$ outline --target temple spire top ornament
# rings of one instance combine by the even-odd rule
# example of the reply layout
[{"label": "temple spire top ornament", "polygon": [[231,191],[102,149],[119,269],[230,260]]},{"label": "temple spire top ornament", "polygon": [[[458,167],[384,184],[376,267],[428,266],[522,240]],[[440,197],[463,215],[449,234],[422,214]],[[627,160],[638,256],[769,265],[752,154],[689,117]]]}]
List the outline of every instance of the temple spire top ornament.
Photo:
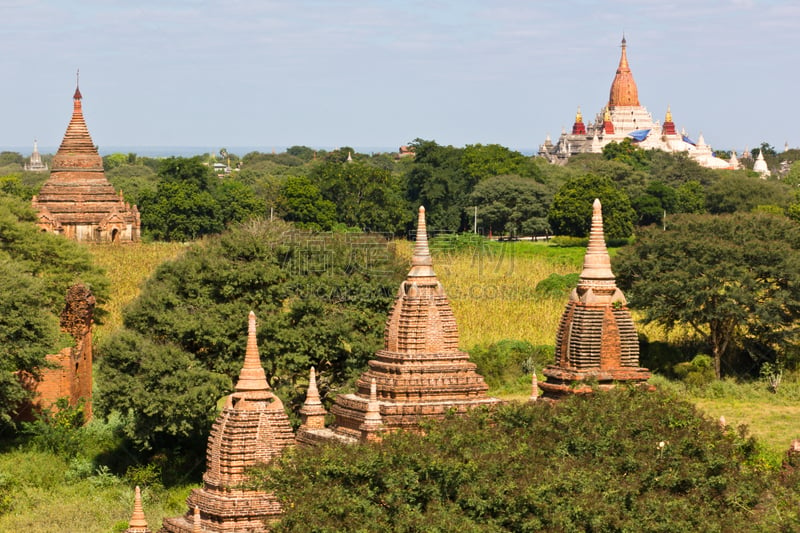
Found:
[{"label": "temple spire top ornament", "polygon": [[415,245],[413,250],[412,259],[412,267],[408,274],[408,278],[423,277],[434,277],[435,275],[433,268],[432,256],[429,250],[424,206],[419,206],[418,219]]},{"label": "temple spire top ornament", "polygon": [[638,90],[629,65],[626,50],[627,47],[625,38],[623,34],[621,45],[621,54],[619,64],[611,87],[609,101],[609,107],[613,108],[620,106],[639,106],[638,94]]},{"label": "temple spire top ornament", "polygon": [[248,333],[245,357],[243,366],[240,372],[238,381],[235,388],[236,392],[245,392],[266,391],[270,390],[266,377],[265,372],[261,364],[258,349],[256,331],[256,320],[254,312],[250,311],[248,321]]}]

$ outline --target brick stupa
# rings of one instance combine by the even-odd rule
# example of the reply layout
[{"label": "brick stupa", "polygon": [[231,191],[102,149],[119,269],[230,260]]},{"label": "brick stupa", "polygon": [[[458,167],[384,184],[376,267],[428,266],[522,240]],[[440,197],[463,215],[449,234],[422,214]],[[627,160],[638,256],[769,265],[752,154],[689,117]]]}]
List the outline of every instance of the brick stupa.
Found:
[{"label": "brick stupa", "polygon": [[140,487],[136,485],[135,489],[134,500],[134,509],[129,523],[129,527],[123,533],[152,533],[148,526],[143,510]]},{"label": "brick stupa", "polygon": [[305,444],[313,444],[330,439],[349,441],[375,439],[382,431],[415,428],[423,419],[440,418],[450,411],[464,412],[476,406],[493,404],[500,401],[487,395],[488,387],[465,352],[458,349],[459,338],[455,318],[442,285],[435,275],[427,240],[424,208],[420,207],[416,239],[410,271],[399,289],[396,301],[387,321],[384,348],[378,352],[358,381],[356,393],[339,395],[330,411],[336,418],[331,428],[318,429],[304,423],[298,432],[298,441]]},{"label": "brick stupa", "polygon": [[590,392],[593,385],[605,390],[618,382],[643,382],[650,378],[649,370],[639,367],[639,345],[637,333],[625,297],[616,284],[604,238],[602,213],[600,200],[595,198],[588,246],[578,284],[571,294],[570,299],[561,318],[556,339],[555,364],[545,368],[543,372],[548,381],[538,383],[547,397],[560,397],[568,394]]},{"label": "brick stupa", "polygon": [[294,442],[294,436],[282,403],[269,387],[257,349],[255,314],[251,312],[249,316],[247,347],[244,363],[234,392],[227,397],[224,409],[213,425],[207,448],[207,469],[203,477],[203,488],[193,490],[187,500],[189,511],[181,517],[165,519],[161,532],[178,533],[190,533],[197,531],[205,533],[242,532],[256,533],[268,531],[268,524],[278,519],[283,509],[273,493],[243,489],[247,479],[246,470],[256,464],[269,462]]},{"label": "brick stupa", "polygon": [[140,236],[140,216],[137,208],[125,202],[121,193],[118,195],[104,174],[103,162],[91,138],[83,116],[81,103],[82,95],[77,87],[74,94],[74,105],[73,114],[62,142],[52,161],[50,177],[43,185],[38,195],[33,198],[32,205],[37,214],[39,228],[45,231],[64,235],[71,239],[84,242],[123,242],[138,241]]}]

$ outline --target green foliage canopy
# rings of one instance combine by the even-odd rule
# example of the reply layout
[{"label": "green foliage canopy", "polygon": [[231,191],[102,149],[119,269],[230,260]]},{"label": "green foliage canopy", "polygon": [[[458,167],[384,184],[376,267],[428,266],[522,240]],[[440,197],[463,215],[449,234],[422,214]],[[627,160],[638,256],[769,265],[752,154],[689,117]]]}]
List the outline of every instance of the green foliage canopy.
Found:
[{"label": "green foliage canopy", "polygon": [[766,488],[772,480],[751,466],[756,456],[755,442],[698,415],[693,405],[663,393],[645,393],[620,387],[611,392],[571,398],[556,404],[507,404],[493,412],[477,411],[465,417],[426,424],[422,433],[397,432],[386,435],[382,443],[295,449],[277,460],[271,468],[254,472],[257,485],[273,491],[283,502],[285,513],[274,531],[363,531],[365,526],[374,531],[488,532],[591,531],[721,531],[739,529],[743,523],[756,524],[756,506],[767,499]]},{"label": "green foliage canopy", "polygon": [[[773,359],[780,353],[787,355],[796,343],[800,316],[800,225],[785,217],[761,213],[731,215],[677,215],[670,220],[666,232],[652,226],[639,231],[634,245],[620,251],[614,259],[614,271],[633,308],[640,309],[646,322],[657,322],[670,330],[685,325],[707,343],[714,357],[716,376],[720,376],[728,354],[734,347],[743,346],[757,359],[764,357]],[[727,370],[736,371],[728,364]]]},{"label": "green foliage canopy", "polygon": [[102,414],[117,410],[128,418],[126,433],[142,449],[171,448],[176,442],[189,447],[196,434],[192,427],[205,431],[216,412],[216,403],[239,374],[245,351],[248,312],[256,312],[260,353],[271,386],[289,408],[300,408],[310,366],[317,367],[322,395],[339,390],[360,374],[372,354],[382,345],[383,324],[406,265],[395,257],[393,249],[382,239],[363,234],[314,234],[279,221],[252,221],[194,245],[179,259],[161,266],[146,283],[139,298],[123,314],[125,329],[100,349],[98,409]]},{"label": "green foliage canopy", "polygon": [[587,175],[571,179],[560,188],[554,198],[548,216],[554,234],[578,237],[587,237],[591,224],[593,199],[599,198],[602,205],[605,237],[610,239],[627,238],[632,234],[635,213],[625,192],[616,187],[610,179],[591,175]]}]

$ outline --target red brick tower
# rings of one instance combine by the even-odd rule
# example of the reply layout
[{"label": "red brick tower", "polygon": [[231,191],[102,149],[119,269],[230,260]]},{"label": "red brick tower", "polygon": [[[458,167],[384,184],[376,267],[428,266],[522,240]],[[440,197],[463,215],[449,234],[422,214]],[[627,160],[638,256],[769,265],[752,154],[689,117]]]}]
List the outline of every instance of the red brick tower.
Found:
[{"label": "red brick tower", "polygon": [[270,389],[259,357],[257,345],[255,315],[251,312],[249,316],[248,338],[245,359],[234,393],[227,397],[224,409],[212,427],[207,449],[207,470],[203,477],[204,488],[194,490],[186,500],[190,510],[183,516],[164,520],[162,531],[171,533],[212,532],[247,532],[252,533],[268,531],[267,524],[277,519],[282,511],[280,504],[272,493],[244,489],[247,468],[259,463],[266,463],[282,453],[283,449],[295,442],[289,421],[281,401]]},{"label": "red brick tower", "polygon": [[602,214],[600,201],[595,198],[589,241],[583,267],[577,287],[573,291],[560,321],[556,339],[555,364],[543,369],[548,381],[538,384],[548,397],[556,397],[571,393],[589,392],[595,383],[601,388],[609,388],[616,382],[644,382],[651,376],[647,369],[639,367],[639,344],[634,324],[623,293],[616,285],[604,239]]},{"label": "red brick tower", "polygon": [[573,135],[586,135],[586,128],[582,118],[582,115],[579,107],[576,113],[575,121],[573,125],[572,132]]},{"label": "red brick tower", "polygon": [[353,439],[371,439],[373,432],[414,427],[423,419],[441,417],[450,410],[463,412],[475,406],[491,404],[499,401],[486,395],[488,387],[465,352],[459,351],[457,327],[449,301],[434,272],[428,246],[424,210],[420,207],[416,242],[412,258],[412,267],[399,289],[396,301],[387,321],[384,348],[378,352],[358,381],[356,394],[339,395],[331,409],[336,421],[330,429],[316,431],[307,429],[298,433],[298,441],[311,444],[328,438]]},{"label": "red brick tower", "polygon": [[140,216],[137,208],[126,203],[105,177],[102,160],[91,138],[82,113],[81,92],[77,87],[74,96],[73,114],[60,147],[53,159],[50,176],[32,202],[33,209],[37,210],[39,227],[43,230],[64,235],[74,240],[89,242],[113,242],[138,241],[140,234]]},{"label": "red brick tower", "polygon": [[676,129],[674,124],[670,107],[668,106],[662,130],[663,135],[677,135]]}]

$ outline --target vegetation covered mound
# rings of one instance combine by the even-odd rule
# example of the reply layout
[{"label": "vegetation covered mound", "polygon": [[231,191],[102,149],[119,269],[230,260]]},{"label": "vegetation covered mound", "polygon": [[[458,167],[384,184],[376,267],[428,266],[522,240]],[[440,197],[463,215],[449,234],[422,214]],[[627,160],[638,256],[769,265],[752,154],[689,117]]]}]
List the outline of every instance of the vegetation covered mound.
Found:
[{"label": "vegetation covered mound", "polygon": [[381,443],[296,449],[268,468],[253,472],[259,486],[273,490],[283,501],[286,514],[275,531],[531,531],[735,531],[747,523],[750,530],[776,530],[777,521],[788,528],[797,527],[797,512],[783,509],[778,520],[775,494],[797,481],[784,474],[780,482],[761,464],[757,445],[744,429],[724,428],[698,414],[692,405],[665,393],[619,388],[611,392],[573,398],[559,403],[506,404],[493,411],[475,411],[465,418],[454,417],[424,426],[421,433],[391,433]]}]

